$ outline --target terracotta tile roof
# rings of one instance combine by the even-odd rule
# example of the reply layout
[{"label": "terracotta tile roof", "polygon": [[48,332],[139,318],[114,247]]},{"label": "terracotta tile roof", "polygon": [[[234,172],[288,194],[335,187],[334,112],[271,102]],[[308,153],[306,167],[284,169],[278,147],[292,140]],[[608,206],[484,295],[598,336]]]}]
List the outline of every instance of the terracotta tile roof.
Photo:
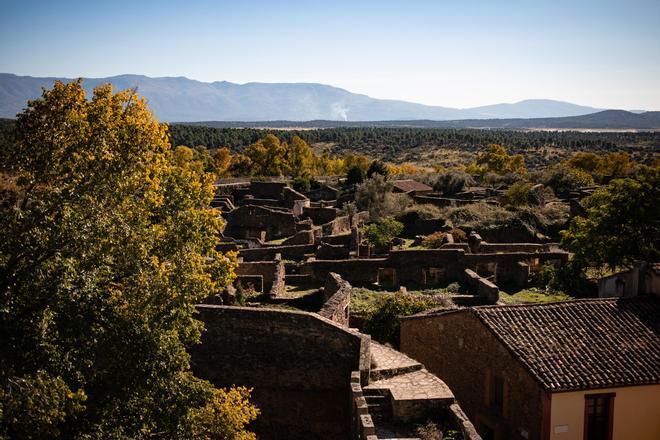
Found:
[{"label": "terracotta tile roof", "polygon": [[579,300],[557,303],[528,305],[479,307],[472,309],[478,317],[548,391],[563,391],[652,384],[660,384],[660,300],[656,298],[630,298],[626,299],[605,299]]},{"label": "terracotta tile roof", "polygon": [[432,191],[433,188],[423,183],[410,179],[404,180],[396,180],[392,182],[394,187],[398,190],[404,193],[409,193],[415,191],[425,192]]}]

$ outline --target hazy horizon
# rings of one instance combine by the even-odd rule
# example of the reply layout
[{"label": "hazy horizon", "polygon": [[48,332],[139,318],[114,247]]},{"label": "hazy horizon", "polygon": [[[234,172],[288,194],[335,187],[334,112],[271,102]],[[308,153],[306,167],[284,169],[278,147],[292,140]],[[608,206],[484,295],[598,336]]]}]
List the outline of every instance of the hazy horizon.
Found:
[{"label": "hazy horizon", "polygon": [[154,77],[185,77],[204,82],[322,83],[380,99],[393,99],[444,107],[465,108],[533,99],[550,99],[599,108],[660,110],[660,10],[660,1],[557,1],[531,5],[526,2],[465,2],[459,5],[447,2],[415,1],[403,5],[386,2],[307,4],[299,2],[227,2],[195,1],[173,5],[155,1],[133,2],[121,1],[103,5],[71,0],[66,5],[30,0],[3,2],[0,6],[1,72],[42,77],[106,77],[132,73]]}]

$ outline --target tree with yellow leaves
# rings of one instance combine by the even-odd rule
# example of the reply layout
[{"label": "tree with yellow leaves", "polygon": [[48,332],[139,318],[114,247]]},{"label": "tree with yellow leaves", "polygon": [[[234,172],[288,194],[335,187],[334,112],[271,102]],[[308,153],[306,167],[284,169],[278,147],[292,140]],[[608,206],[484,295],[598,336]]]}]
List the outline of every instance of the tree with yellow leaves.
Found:
[{"label": "tree with yellow leaves", "polygon": [[476,161],[466,168],[470,174],[481,174],[492,173],[500,175],[504,175],[510,173],[517,174],[524,177],[527,173],[525,165],[523,155],[509,155],[503,146],[496,144],[488,144],[486,152],[478,154]]},{"label": "tree with yellow leaves", "polygon": [[203,324],[194,318],[194,304],[219,291],[234,279],[235,255],[218,253],[215,249],[223,223],[217,212],[208,206],[214,194],[213,175],[200,170],[190,158],[191,150],[185,147],[172,153],[165,125],[158,124],[142,99],[132,91],[113,93],[111,85],[97,87],[91,100],[87,100],[80,80],[66,85],[58,82],[17,117],[16,142],[2,152],[1,171],[15,182],[0,193],[0,369],[0,437],[7,438],[253,438],[244,428],[258,413],[249,402],[246,389],[219,390],[192,374],[185,347],[199,342]]},{"label": "tree with yellow leaves", "polygon": [[286,161],[285,154],[287,150],[287,143],[282,143],[275,135],[269,134],[259,140],[244,150],[244,155],[250,159],[251,167],[251,175],[258,176],[277,176],[284,175],[286,168]]},{"label": "tree with yellow leaves", "polygon": [[313,168],[314,156],[312,151],[308,144],[298,136],[294,136],[289,144],[285,144],[285,157],[287,174],[294,179],[308,179],[312,176]]},{"label": "tree with yellow leaves", "polygon": [[213,155],[214,161],[214,167],[215,173],[218,178],[225,177],[228,175],[232,159],[232,156],[228,148],[222,147],[216,150]]}]

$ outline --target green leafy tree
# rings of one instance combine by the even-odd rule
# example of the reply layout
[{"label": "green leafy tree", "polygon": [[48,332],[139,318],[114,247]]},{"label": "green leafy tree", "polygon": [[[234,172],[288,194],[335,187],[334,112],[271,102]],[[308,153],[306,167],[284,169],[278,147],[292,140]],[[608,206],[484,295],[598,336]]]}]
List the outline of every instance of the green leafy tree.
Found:
[{"label": "green leafy tree", "polygon": [[379,160],[375,160],[371,162],[371,163],[367,171],[367,177],[372,178],[376,174],[383,176],[384,178],[388,178],[389,172],[387,165],[383,161]]},{"label": "green leafy tree", "polygon": [[244,387],[221,391],[192,374],[185,347],[199,342],[202,323],[194,319],[194,304],[217,292],[234,279],[235,256],[215,251],[223,221],[209,205],[214,193],[213,176],[190,165],[188,149],[172,154],[166,126],[156,122],[143,100],[130,90],[114,94],[110,85],[97,87],[91,100],[87,100],[80,80],[67,84],[57,83],[17,117],[15,142],[8,148],[2,170],[15,184],[3,186],[0,196],[0,380],[0,437],[9,438],[253,438],[244,428],[257,414]]},{"label": "green leafy tree", "polygon": [[622,266],[630,267],[634,262],[642,260],[652,262],[660,260],[660,168],[647,168],[639,172],[634,178],[615,179],[608,186],[598,190],[582,201],[587,213],[586,217],[575,217],[567,230],[562,232],[562,245],[574,254],[574,260],[581,268],[606,266],[613,269]]},{"label": "green leafy tree", "polygon": [[365,177],[365,172],[361,167],[357,165],[352,165],[348,170],[346,178],[346,183],[350,185],[360,184],[364,181]]},{"label": "green leafy tree", "polygon": [[384,295],[379,299],[374,308],[368,315],[364,327],[364,331],[378,341],[385,343],[390,343],[398,348],[400,341],[400,323],[401,317],[412,315],[431,308],[437,305],[431,298],[402,292],[397,292],[393,294]]},{"label": "green leafy tree", "polygon": [[369,224],[363,227],[362,232],[364,239],[371,245],[379,249],[383,249],[387,247],[395,237],[396,237],[403,231],[403,224],[400,222],[390,217],[380,218],[376,223]]}]

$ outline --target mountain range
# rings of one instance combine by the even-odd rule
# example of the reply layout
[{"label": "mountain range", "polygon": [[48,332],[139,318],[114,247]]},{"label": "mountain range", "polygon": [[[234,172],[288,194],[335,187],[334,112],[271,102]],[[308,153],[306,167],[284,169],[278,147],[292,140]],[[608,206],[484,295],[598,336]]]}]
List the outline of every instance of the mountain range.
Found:
[{"label": "mountain range", "polygon": [[273,121],[208,121],[186,122],[180,124],[203,126],[218,128],[260,128],[289,129],[300,128],[304,129],[350,127],[398,127],[421,128],[464,128],[521,130],[526,129],[569,130],[660,130],[660,112],[649,112],[637,113],[621,110],[605,110],[591,114],[565,117],[535,118],[481,119],[447,120],[443,121],[431,120],[395,120],[373,121],[344,121],[328,120],[294,121],[279,120]]},{"label": "mountain range", "polygon": [[[298,121],[324,120],[333,121],[406,121],[419,120],[440,121],[570,117],[592,114],[603,110],[560,101],[540,99],[527,100],[511,104],[500,104],[462,109],[425,105],[403,101],[373,98],[328,85],[309,83],[254,83],[238,84],[222,81],[207,83],[180,77],[163,77],[153,78],[141,75],[121,75],[112,77],[84,79],[83,84],[89,96],[93,88],[101,84],[110,83],[117,89],[137,88],[139,94],[147,98],[150,107],[161,121],[173,122],[214,121],[273,121],[277,120]],[[0,73],[0,117],[12,118],[26,106],[27,100],[39,97],[43,88],[50,88],[56,80],[67,82],[74,80],[69,78],[19,76],[12,74]]]}]

